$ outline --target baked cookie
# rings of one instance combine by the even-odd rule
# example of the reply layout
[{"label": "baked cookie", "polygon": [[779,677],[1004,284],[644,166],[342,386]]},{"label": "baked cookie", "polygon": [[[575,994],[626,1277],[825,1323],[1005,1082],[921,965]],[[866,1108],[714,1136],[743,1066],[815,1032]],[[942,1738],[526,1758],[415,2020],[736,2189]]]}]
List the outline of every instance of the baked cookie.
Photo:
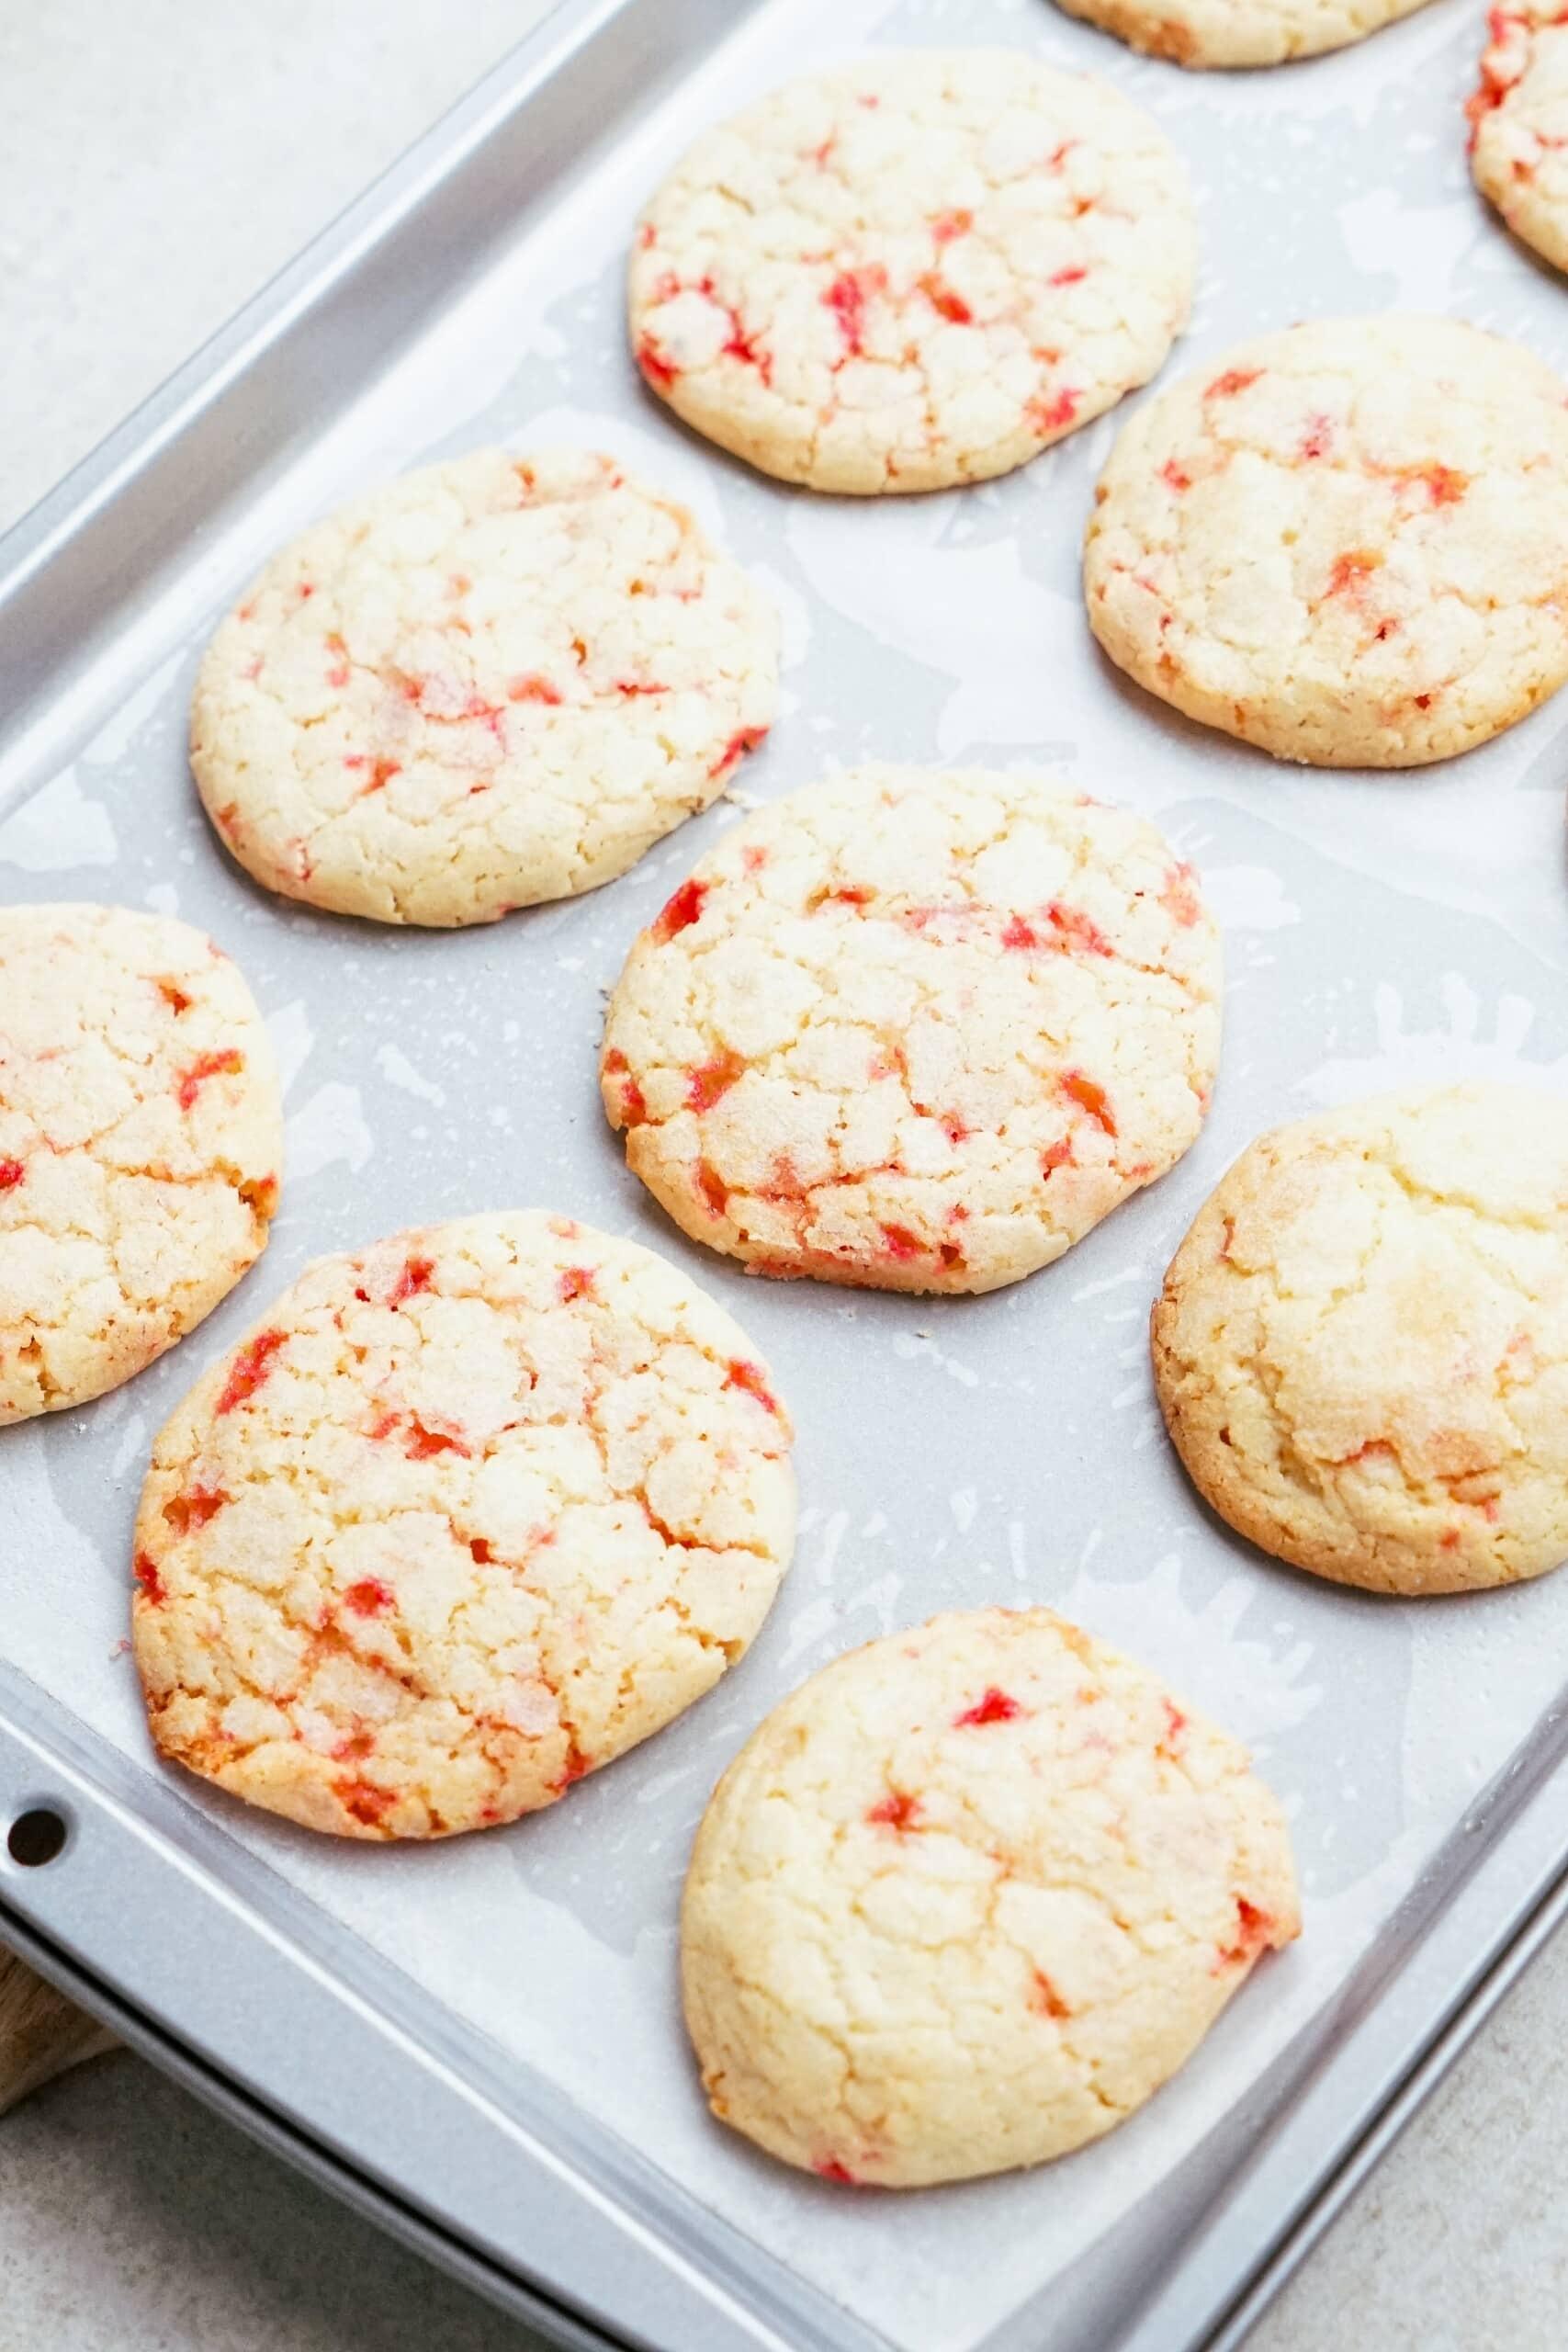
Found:
[{"label": "baked cookie", "polygon": [[1195,265],[1194,219],[1184,167],[1151,119],[1103,82],[1055,69],[1017,50],[890,51],[783,86],[695,142],[649,203],[637,228],[629,271],[629,334],[643,377],[687,424],[769,474],[832,492],[917,492],[989,478],[1020,466],[1154,376],[1189,316]]},{"label": "baked cookie", "polygon": [[1480,84],[1466,108],[1471,126],[1471,158],[1474,181],[1515,233],[1557,268],[1568,271],[1568,23],[1558,0],[1525,0],[1525,5],[1492,8],[1488,17],[1488,44],[1482,57]]},{"label": "baked cookie", "polygon": [[600,1081],[610,1124],[626,1130],[628,1164],[685,1232],[763,1272],[917,1292],[988,1291],[1049,1264],[1130,1193],[1163,1174],[1192,1144],[1205,1113],[1218,1053],[1221,993],[1220,944],[1190,872],[1147,821],[1026,774],[873,766],[836,775],[766,808],[727,833],[635,944],[609,1007]]},{"label": "baked cookie", "polygon": [[1109,656],[1141,684],[1184,713],[1287,759],[1325,766],[1405,767],[1446,757],[1485,741],[1523,718],[1568,677],[1568,416],[1562,384],[1531,354],[1456,320],[1390,316],[1310,322],[1241,346],[1153,399],[1121,433],[1100,481],[1085,551],[1089,623]]},{"label": "baked cookie", "polygon": [[1139,51],[1193,68],[1263,67],[1314,55],[1353,44],[1426,4],[1424,0],[1057,0],[1065,12],[1100,27]]},{"label": "baked cookie", "polygon": [[134,1641],[153,1738],[164,1753],[239,1796],[320,1830],[363,1838],[428,1838],[507,1821],[552,1803],[574,1781],[660,1728],[707,1690],[747,1646],[770,1606],[794,1542],[790,1427],[766,1369],[730,1317],[657,1256],[558,1217],[518,1213],[469,1217],[315,1262],[250,1336],[204,1377],[158,1437],[136,1527]]},{"label": "baked cookie", "polygon": [[1172,1261],[1152,1322],[1155,1382],[1172,1441],[1205,1500],[1238,1532],[1279,1557],[1333,1580],[1411,1595],[1486,1588],[1544,1573],[1568,1555],[1568,1105],[1555,1097],[1489,1083],[1387,1095],[1290,1125],[1254,1142],[1215,1189]]},{"label": "baked cookie", "polygon": [[192,767],[207,810],[235,857],[264,886],[316,907],[389,922],[447,927],[491,921],[520,906],[574,895],[620,875],[678,822],[708,805],[772,722],[776,695],[776,621],[759,588],[710,544],[684,508],[631,481],[611,458],[572,450],[521,458],[490,449],[405,476],[314,526],[274,559],[214,638],[199,671],[192,710]]},{"label": "baked cookie", "polygon": [[252,995],[235,967],[206,936],[178,921],[103,905],[48,904],[0,909],[0,1425],[87,1401],[131,1377],[201,1320],[240,1279],[264,1249],[276,1202],[283,1141],[279,1086],[270,1043]]},{"label": "baked cookie", "polygon": [[1157,1677],[1047,1611],[989,1609],[944,1616],[840,1657],[773,1710],[720,1781],[697,1836],[682,1910],[682,1965],[686,2018],[714,2113],[776,2155],[834,2181],[908,2188],[997,2172],[1060,2155],[1109,2132],[1180,2068],[1262,1952],[1294,1939],[1301,1920],[1283,1814],[1235,1741],[1177,1702]]}]

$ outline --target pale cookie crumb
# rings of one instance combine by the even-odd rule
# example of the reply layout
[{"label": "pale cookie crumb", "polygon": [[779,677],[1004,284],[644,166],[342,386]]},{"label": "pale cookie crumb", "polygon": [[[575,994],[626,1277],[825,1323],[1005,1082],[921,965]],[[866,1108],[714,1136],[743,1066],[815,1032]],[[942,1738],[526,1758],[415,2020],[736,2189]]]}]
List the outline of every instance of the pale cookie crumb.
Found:
[{"label": "pale cookie crumb", "polygon": [[1559,270],[1568,270],[1568,24],[1558,0],[1528,0],[1526,5],[1493,7],[1487,17],[1488,41],[1482,57],[1479,86],[1467,104],[1473,179],[1513,232]]},{"label": "pale cookie crumb", "polygon": [[838,2182],[908,2188],[997,2172],[1061,2155],[1112,2129],[1181,2066],[1260,1956],[1300,1933],[1291,1844],[1281,1811],[1236,1743],[1177,1701],[1156,1676],[1047,1611],[990,1609],[940,1617],[842,1657],[775,1708],[720,1781],[698,1832],[682,1908],[682,1968],[686,2018],[714,2113],[782,2159]]},{"label": "pale cookie crumb", "polygon": [[136,1526],[134,1642],[153,1738],[165,1754],[238,1796],[321,1831],[359,1838],[430,1838],[504,1822],[553,1803],[576,1780],[655,1732],[709,1689],[746,1648],[769,1608],[794,1544],[790,1424],[766,1366],[728,1316],[660,1258],[562,1217],[521,1211],[434,1226],[311,1265],[251,1335],[199,1383],[158,1436]]},{"label": "pale cookie crumb", "polygon": [[1129,1194],[1166,1172],[1197,1136],[1214,1075],[1220,1031],[1220,945],[1191,871],[1147,821],[1027,774],[874,766],[836,775],[772,805],[728,831],[634,945],[609,1007],[600,1073],[606,1116],[626,1135],[627,1163],[687,1233],[761,1272],[918,1292],[979,1292],[1014,1281],[1054,1261]]},{"label": "pale cookie crumb", "polygon": [[1534,355],[1457,320],[1393,315],[1307,323],[1233,349],[1150,401],[1121,433],[1101,479],[1085,547],[1089,621],[1107,653],[1144,687],[1185,713],[1286,759],[1329,766],[1404,767],[1448,757],[1497,735],[1552,694],[1568,675],[1568,413],[1562,384]]},{"label": "pale cookie crumb", "polygon": [[1097,25],[1139,51],[1193,68],[1235,68],[1266,66],[1313,56],[1353,44],[1426,5],[1426,0],[1057,0],[1065,12]]},{"label": "pale cookie crumb", "polygon": [[169,918],[93,904],[47,904],[0,909],[0,1425],[87,1401],[132,1376],[201,1320],[235,1284],[264,1249],[276,1204],[283,1140],[279,1087],[270,1043],[252,995],[236,968],[205,934]]},{"label": "pale cookie crumb", "polygon": [[490,922],[519,907],[575,895],[619,876],[672,827],[710,804],[770,728],[776,704],[776,619],[761,589],[707,538],[683,506],[632,481],[613,458],[569,449],[522,456],[489,449],[404,476],[317,525],[276,557],[213,638],[197,678],[191,718],[191,764],[208,812],[234,856],[264,886],[319,908],[389,922],[446,927]]},{"label": "pale cookie crumb", "polygon": [[646,381],[690,425],[772,475],[835,492],[915,492],[986,479],[1018,467],[1155,375],[1189,315],[1195,266],[1194,218],[1184,167],[1153,120],[1106,84],[1000,50],[882,51],[861,63],[787,84],[698,140],[649,202],[637,228],[629,270],[629,329]]},{"label": "pale cookie crumb", "polygon": [[1229,1524],[1270,1553],[1320,1576],[1383,1591],[1420,1595],[1494,1586],[1540,1574],[1568,1556],[1568,1102],[1524,1089],[1473,1083],[1388,1095],[1302,1120],[1255,1141],[1216,1187],[1173,1260],[1152,1321],[1155,1382],[1172,1440],[1201,1493]]}]

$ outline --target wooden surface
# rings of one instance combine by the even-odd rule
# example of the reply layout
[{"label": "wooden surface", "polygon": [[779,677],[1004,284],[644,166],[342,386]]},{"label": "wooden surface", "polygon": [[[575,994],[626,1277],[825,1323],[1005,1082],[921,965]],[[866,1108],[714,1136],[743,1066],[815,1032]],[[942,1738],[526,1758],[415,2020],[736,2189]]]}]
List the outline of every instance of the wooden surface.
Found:
[{"label": "wooden surface", "polygon": [[114,2038],[4,1950],[0,1950],[0,2115],[42,2083],[73,2064],[114,2047]]}]

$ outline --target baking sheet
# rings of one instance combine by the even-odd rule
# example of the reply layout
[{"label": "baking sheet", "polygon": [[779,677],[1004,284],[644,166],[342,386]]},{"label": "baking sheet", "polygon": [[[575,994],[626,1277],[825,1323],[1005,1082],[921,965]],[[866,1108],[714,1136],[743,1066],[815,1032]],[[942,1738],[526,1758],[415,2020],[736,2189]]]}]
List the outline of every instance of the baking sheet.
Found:
[{"label": "baking sheet", "polygon": [[[310,1257],[407,1223],[513,1204],[561,1206],[681,1259],[737,1314],[772,1360],[801,1428],[802,1545],[771,1623],[745,1663],[690,1717],[536,1820],[432,1850],[344,1852],[179,1783],[186,1799],[444,2005],[632,2143],[696,2197],[900,2346],[969,2352],[1158,2189],[1314,2020],[1558,1690],[1568,1654],[1568,1581],[1416,1608],[1332,1591],[1249,1553],[1203,1514],[1168,1458],[1149,1389],[1144,1338],[1148,1299],[1198,1201],[1259,1126],[1377,1087],[1475,1071],[1568,1088],[1562,833],[1568,706],[1446,769],[1386,778],[1295,774],[1155,708],[1100,663],[1081,620],[1077,549],[1092,482],[1123,410],[1002,483],[924,500],[844,503],[783,492],[690,440],[636,385],[620,333],[621,251],[640,196],[697,124],[794,70],[872,43],[1006,41],[1102,72],[1158,115],[1194,170],[1203,255],[1198,313],[1171,369],[1299,315],[1402,305],[1453,310],[1568,365],[1568,296],[1510,242],[1469,190],[1461,109],[1482,34],[1476,13],[1442,5],[1340,56],[1264,75],[1190,77],[1138,59],[1036,0],[773,0],[543,229],[533,233],[297,464],[214,534],[139,630],[146,675],[70,768],[0,815],[0,891],[7,898],[109,897],[204,924],[238,957],[268,1015],[288,1084],[284,1205],[267,1257],[217,1317],[141,1380],[87,1410],[6,1432],[0,1453],[0,1540],[6,1656],[129,1756],[152,1767],[123,1638],[129,1523],[151,1436],[186,1385]],[[1227,1037],[1213,1118],[1184,1165],[1033,1282],[984,1300],[919,1302],[758,1283],[684,1243],[626,1175],[593,1086],[601,1004],[628,941],[735,808],[723,803],[604,892],[478,933],[397,935],[268,900],[226,864],[198,814],[183,762],[184,705],[207,628],[269,547],[313,513],[395,469],[491,440],[596,442],[687,497],[772,586],[786,622],[785,711],[739,789],[767,797],[859,757],[1027,762],[1146,810],[1199,865],[1227,938]],[[773,2167],[706,2120],[673,2013],[674,1905],[691,1831],[716,1774],[777,1695],[846,1646],[948,1605],[1043,1600],[1133,1649],[1246,1738],[1291,1808],[1308,1904],[1303,1942],[1260,1972],[1179,2082],[1106,2143],[1042,2174],[902,2199],[841,2197]]]}]

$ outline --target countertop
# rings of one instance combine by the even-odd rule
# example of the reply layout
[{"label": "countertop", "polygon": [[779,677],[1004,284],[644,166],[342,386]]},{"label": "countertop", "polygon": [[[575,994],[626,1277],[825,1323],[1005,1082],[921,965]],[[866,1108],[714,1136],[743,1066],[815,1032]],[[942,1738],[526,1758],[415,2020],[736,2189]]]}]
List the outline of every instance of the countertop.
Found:
[{"label": "countertop", "polygon": [[[8,525],[545,12],[541,0],[467,0],[460,9],[405,0],[55,0],[48,10],[0,8],[0,523]],[[531,2334],[458,2289],[310,2187],[132,2057],[117,2052],[65,2076],[0,2123],[0,2352],[541,2352]],[[1568,2171],[1568,2060],[1559,2021],[1568,2003],[1568,1938],[1557,1939],[1252,2335],[1252,2352],[1528,2352],[1562,2344],[1568,2293],[1568,2231],[1557,2186]]]}]

